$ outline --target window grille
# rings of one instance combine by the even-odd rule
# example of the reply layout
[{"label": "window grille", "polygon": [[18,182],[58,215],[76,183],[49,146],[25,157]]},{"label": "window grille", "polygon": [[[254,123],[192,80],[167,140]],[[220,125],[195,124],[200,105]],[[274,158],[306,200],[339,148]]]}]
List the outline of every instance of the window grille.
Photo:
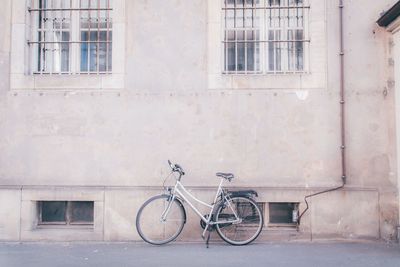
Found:
[{"label": "window grille", "polygon": [[112,70],[112,35],[111,0],[30,0],[30,6],[27,8],[30,16],[30,38],[28,41],[30,55],[31,67],[30,72],[34,74],[48,74],[101,73],[110,73]]},{"label": "window grille", "polygon": [[224,53],[223,72],[235,74],[256,74],[279,73],[290,73],[303,72],[307,71],[307,62],[306,58],[309,48],[308,29],[307,25],[309,6],[305,5],[305,0],[224,0],[224,4],[222,9],[224,21],[224,30],[223,45]]}]

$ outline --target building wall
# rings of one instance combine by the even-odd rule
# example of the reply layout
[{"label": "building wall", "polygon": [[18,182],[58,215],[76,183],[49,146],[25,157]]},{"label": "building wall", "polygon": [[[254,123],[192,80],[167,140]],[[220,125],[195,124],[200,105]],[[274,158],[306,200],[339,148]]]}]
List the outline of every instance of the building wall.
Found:
[{"label": "building wall", "polygon": [[[338,1],[311,0],[310,20],[312,65],[322,66],[321,76],[304,75],[293,77],[279,75],[267,78],[276,85],[272,88],[257,77],[214,77],[210,67],[212,44],[220,42],[212,31],[212,1],[182,1],[138,0],[125,2],[125,9],[115,11],[115,17],[124,17],[125,34],[124,51],[113,50],[116,56],[123,52],[125,60],[122,88],[106,89],[84,87],[88,79],[82,78],[77,89],[70,89],[68,77],[51,77],[41,80],[43,88],[27,89],[26,82],[18,79],[20,86],[10,86],[11,55],[14,42],[25,42],[11,37],[12,29],[17,29],[18,20],[13,22],[12,0],[3,0],[0,16],[0,76],[0,200],[1,214],[0,240],[139,240],[134,224],[136,211],[148,197],[161,192],[162,179],[169,171],[166,160],[178,161],[188,173],[182,180],[199,198],[210,199],[218,181],[214,174],[218,171],[230,171],[237,175],[229,187],[247,187],[257,189],[260,202],[300,202],[301,211],[305,208],[304,195],[341,184],[339,94],[339,14]],[[347,157],[348,175],[346,189],[315,197],[311,201],[311,209],[304,217],[299,231],[264,231],[262,238],[372,238],[395,239],[399,216],[396,158],[393,71],[388,59],[392,55],[389,34],[374,25],[381,11],[388,8],[395,1],[345,0],[344,19]],[[71,229],[36,229],[35,203],[39,200],[95,200],[95,224],[93,230]],[[190,212],[189,220],[181,238],[187,240],[200,240],[199,220]],[[65,82],[65,88],[56,88]]]},{"label": "building wall", "polygon": [[[394,71],[395,91],[396,89],[395,98],[396,122],[396,147],[398,152],[400,148],[400,95],[397,90],[400,90],[400,86],[398,81],[400,81],[400,72],[399,68],[400,64],[400,35],[399,28],[398,19],[392,23],[396,26],[392,28],[392,25],[389,26],[391,27],[390,31],[393,35],[393,51],[392,56],[394,67]],[[400,176],[397,176],[398,181],[397,185],[399,193],[400,187]],[[398,225],[398,239],[400,239],[400,225]],[[397,156],[397,169],[400,165],[400,160]],[[400,215],[400,205],[399,206],[399,217]],[[399,219],[400,221],[400,216]],[[399,202],[400,203],[400,199]]]}]

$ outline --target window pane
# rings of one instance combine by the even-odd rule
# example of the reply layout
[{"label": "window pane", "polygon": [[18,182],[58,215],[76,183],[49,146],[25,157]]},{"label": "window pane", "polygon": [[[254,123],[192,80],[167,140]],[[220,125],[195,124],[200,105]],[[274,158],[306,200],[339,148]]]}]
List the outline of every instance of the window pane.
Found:
[{"label": "window pane", "polygon": [[[61,71],[66,72],[70,71],[69,70],[69,43],[63,43],[61,46]],[[70,36],[69,32],[62,32],[62,41],[68,41],[70,40]]]},{"label": "window pane", "polygon": [[237,70],[240,71],[244,71],[245,69],[245,47],[244,38],[245,36],[244,31],[238,31],[237,34],[237,40],[239,41],[237,44]]},{"label": "window pane", "polygon": [[83,8],[88,8],[89,6],[89,0],[80,0],[80,7]]},{"label": "window pane", "polygon": [[[48,44],[44,44],[43,58],[42,71],[47,72],[48,72],[52,71],[53,67],[52,69],[53,63],[52,65],[53,53],[53,44],[51,43],[46,43]],[[48,36],[48,34],[46,35],[45,33],[45,36]]]},{"label": "window pane", "polygon": [[281,0],[268,0],[269,6],[279,6],[281,4]]},{"label": "window pane", "polygon": [[[288,42],[288,70],[295,70],[295,61],[296,63],[295,54],[295,43],[293,42]],[[293,30],[288,30],[288,40],[294,40],[294,36]]]},{"label": "window pane", "polygon": [[293,213],[293,209],[294,211],[297,205],[296,203],[269,203],[269,222],[272,223],[293,223],[293,217],[292,219]]},{"label": "window pane", "polygon": [[234,7],[235,0],[225,0],[225,5],[228,7]]},{"label": "window pane", "polygon": [[270,30],[268,36],[268,40],[274,41],[276,42],[268,42],[268,67],[269,71],[280,71],[281,69],[281,64],[282,46],[281,39],[280,30]]},{"label": "window pane", "polygon": [[257,48],[259,47],[259,43],[256,41],[259,41],[259,32],[257,31],[247,31],[246,34],[246,40],[248,41],[252,41],[246,43],[247,47],[246,46],[247,52],[247,70],[250,71],[256,71],[255,64],[259,56],[258,52],[260,51]]},{"label": "window pane", "polygon": [[244,8],[243,10],[244,5],[244,1],[242,0],[236,0],[235,19],[235,27],[238,28],[243,28],[244,26]]},{"label": "window pane", "polygon": [[[296,70],[298,70],[299,71],[304,69],[304,59],[303,61],[304,55],[304,43],[301,41],[295,43],[296,55]],[[302,40],[304,39],[303,30],[296,30],[296,40]]]},{"label": "window pane", "polygon": [[107,32],[105,31],[101,31],[99,37],[100,39],[98,40],[102,43],[99,43],[99,71],[103,71],[103,72],[107,70],[107,42],[106,44],[107,38]]},{"label": "window pane", "polygon": [[42,222],[65,222],[66,220],[65,215],[67,202],[65,201],[42,201],[41,203],[40,201],[41,209],[41,218]]},{"label": "window pane", "polygon": [[101,34],[97,31],[82,31],[81,34],[81,41],[84,41],[81,45],[81,71],[97,71],[97,65],[98,45],[97,41],[98,39],[98,34]]},{"label": "window pane", "polygon": [[81,60],[80,69],[83,73],[84,72],[88,71],[88,43],[84,41],[88,41],[88,32],[86,31],[82,31],[81,34],[81,41],[84,43],[81,43]]},{"label": "window pane", "polygon": [[80,12],[80,25],[81,29],[85,29],[89,28],[89,15],[88,11],[84,11],[84,10]]},{"label": "window pane", "polygon": [[246,43],[247,47],[247,70],[250,71],[254,71],[254,67],[255,61],[254,57],[255,55],[255,43],[251,42],[247,42],[249,43]]},{"label": "window pane", "polygon": [[230,71],[234,71],[236,70],[236,66],[235,61],[236,55],[235,51],[236,51],[235,47],[235,43],[227,43],[225,44],[226,48],[226,57],[227,63],[226,61],[227,66],[227,70]]},{"label": "window pane", "polygon": [[242,8],[244,5],[244,0],[236,0],[236,7]]},{"label": "window pane", "polygon": [[107,63],[108,67],[108,70],[106,71],[112,71],[112,33],[111,31],[108,33],[109,37],[109,41],[111,41],[107,44],[108,48],[107,60],[108,64]]},{"label": "window pane", "polygon": [[254,26],[254,22],[253,11],[252,9],[246,9],[245,12],[245,27],[252,27]]},{"label": "window pane", "polygon": [[92,201],[72,201],[74,202],[70,202],[70,221],[73,222],[86,222],[90,223],[93,222],[94,214],[94,202]]},{"label": "window pane", "polygon": [[303,4],[303,0],[289,0],[289,5],[302,5]]},{"label": "window pane", "polygon": [[98,37],[98,32],[96,31],[92,32],[91,30],[90,35],[90,40],[91,42],[89,44],[89,59],[90,71],[97,71],[97,65],[98,43],[96,42]]},{"label": "window pane", "polygon": [[225,40],[229,42],[225,43],[225,58],[226,70],[229,71],[234,71],[236,70],[236,66],[235,62],[236,54],[235,43],[233,42],[235,39],[235,31],[226,31],[225,34],[226,35]]},{"label": "window pane", "polygon": [[231,10],[226,10],[225,14],[225,18],[226,28],[232,28],[236,27],[234,25],[234,10],[233,10],[229,9]]}]

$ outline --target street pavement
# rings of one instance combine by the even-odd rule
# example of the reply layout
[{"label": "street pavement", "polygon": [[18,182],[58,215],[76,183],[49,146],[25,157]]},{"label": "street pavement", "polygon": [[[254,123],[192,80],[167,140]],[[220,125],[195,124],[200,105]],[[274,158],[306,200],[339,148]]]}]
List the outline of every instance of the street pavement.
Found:
[{"label": "street pavement", "polygon": [[281,266],[306,267],[314,266],[333,267],[349,266],[354,267],[367,267],[371,266],[388,267],[400,267],[400,244],[391,244],[380,242],[362,242],[358,243],[340,242],[289,242],[257,243],[239,247],[229,245],[221,243],[211,243],[209,249],[202,243],[181,243],[177,242],[162,246],[154,246],[139,242],[131,242],[129,243],[0,243],[0,267],[28,266],[33,267],[93,266],[98,267],[138,266],[142,267],[151,266],[173,267],[182,266],[227,266],[231,267],[240,266],[270,266],[274,267]]}]

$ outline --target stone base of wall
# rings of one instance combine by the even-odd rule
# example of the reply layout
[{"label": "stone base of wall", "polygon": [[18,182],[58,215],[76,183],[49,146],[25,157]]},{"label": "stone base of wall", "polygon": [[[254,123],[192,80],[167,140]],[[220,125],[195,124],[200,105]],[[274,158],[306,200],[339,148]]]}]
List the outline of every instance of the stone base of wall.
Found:
[{"label": "stone base of wall", "polygon": [[[135,228],[136,213],[144,201],[152,196],[163,192],[162,188],[130,187],[94,187],[48,186],[16,186],[14,187],[0,187],[0,240],[7,241],[133,241],[140,240]],[[268,211],[264,213],[266,225],[258,241],[293,240],[333,239],[390,239],[389,235],[399,238],[395,231],[400,232],[398,224],[384,218],[381,210],[388,210],[388,207],[380,207],[389,201],[387,196],[384,203],[380,203],[380,192],[374,189],[346,188],[345,189],[320,195],[309,200],[310,208],[303,217],[299,229],[292,227],[272,227],[268,222]],[[43,200],[94,201],[94,226],[90,228],[75,227],[37,227],[37,218],[38,214],[36,202]],[[304,196],[322,189],[286,188],[272,188],[262,187],[257,189],[259,196],[256,200],[263,203],[276,202],[299,202],[300,212],[305,209]],[[186,207],[188,219],[179,241],[202,241],[199,219],[187,204]],[[197,198],[211,202],[215,188],[198,188],[193,187],[189,189]],[[397,214],[397,206],[390,203],[394,210],[392,214]],[[204,215],[208,212],[204,208]],[[216,233],[213,238],[218,238]]]}]

